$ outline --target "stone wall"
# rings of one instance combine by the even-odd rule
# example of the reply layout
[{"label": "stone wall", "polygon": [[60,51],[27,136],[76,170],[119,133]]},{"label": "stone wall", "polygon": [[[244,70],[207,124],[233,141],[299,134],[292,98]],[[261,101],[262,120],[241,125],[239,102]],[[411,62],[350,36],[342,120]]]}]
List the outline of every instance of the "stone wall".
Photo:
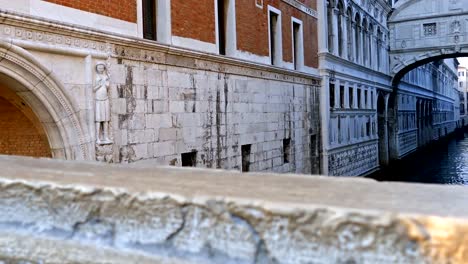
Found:
[{"label": "stone wall", "polygon": [[[318,88],[320,83],[318,76],[228,58],[161,45],[157,43],[65,26],[53,30],[34,19],[25,19],[19,25],[16,14],[5,14],[7,23],[0,25],[0,34],[5,43],[10,43],[47,72],[69,101],[57,128],[52,127],[47,133],[55,133],[51,140],[58,138],[85,141],[87,148],[75,149],[64,157],[71,160],[80,155],[88,159],[119,163],[131,163],[135,162],[164,165],[209,167],[240,170],[242,163],[242,146],[250,151],[244,153],[244,160],[250,164],[249,171],[268,171],[310,173],[313,167],[317,168],[319,151],[311,152],[320,149]],[[110,119],[112,144],[96,144],[95,101],[93,89],[97,75],[95,65],[104,62],[109,74]],[[28,97],[32,111],[38,111],[37,101],[49,103],[45,112],[56,112],[57,105],[48,101],[56,97],[55,93],[46,100],[41,93]],[[17,90],[20,97],[26,88],[19,84],[14,86],[6,77],[0,79],[9,89]],[[7,67],[14,72],[21,72],[27,82],[30,75],[23,69],[12,68],[5,60],[0,66],[0,70]],[[82,140],[69,133],[75,126],[81,134]],[[42,124],[50,122],[48,118],[40,116]],[[182,153],[187,159],[187,164],[183,162]],[[314,147],[310,142],[315,136]],[[68,120],[71,115],[77,119]],[[16,74],[8,78],[17,78]],[[23,28],[26,23],[30,28]]]},{"label": "stone wall", "polygon": [[[200,167],[232,169],[241,169],[241,146],[250,145],[250,170],[254,171],[301,172],[310,172],[309,136],[318,134],[318,123],[313,121],[318,119],[318,89],[308,80],[292,81],[253,77],[252,74],[264,74],[254,70],[242,69],[234,66],[224,69],[222,65],[202,60],[197,61],[179,56],[173,56],[169,58],[179,61],[179,65],[163,65],[147,62],[140,62],[128,56],[116,56],[118,63],[110,64],[113,93],[112,106],[112,119],[115,142],[113,152],[113,162],[133,162],[147,160],[156,164],[175,165],[182,165],[181,153],[196,152],[196,165]],[[283,144],[284,139],[291,139],[290,160],[285,162]],[[128,47],[118,46],[119,54],[136,51]],[[198,69],[193,63],[201,65]],[[98,149],[98,154],[105,150]]]},{"label": "stone wall", "polygon": [[0,157],[0,259],[5,262],[84,263],[277,263],[283,264],[324,263],[466,263],[468,259],[467,243],[468,213],[466,187],[392,183],[379,183],[365,179],[345,179],[292,175],[246,174],[218,171],[152,168],[131,168],[115,165]]}]

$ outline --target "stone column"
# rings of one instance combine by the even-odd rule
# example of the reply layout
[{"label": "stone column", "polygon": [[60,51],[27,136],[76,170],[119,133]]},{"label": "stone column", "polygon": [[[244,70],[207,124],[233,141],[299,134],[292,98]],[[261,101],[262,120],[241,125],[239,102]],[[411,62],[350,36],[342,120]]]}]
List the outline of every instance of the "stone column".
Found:
[{"label": "stone column", "polygon": [[348,32],[348,34],[351,34],[349,44],[348,44],[350,47],[348,57],[350,61],[356,62],[355,47],[356,46],[355,39],[355,32],[356,32],[354,20],[353,22],[351,17],[347,19],[351,19],[351,32]]},{"label": "stone column", "polygon": [[364,38],[365,31],[364,30],[361,26],[359,29],[359,61],[361,65],[365,65],[364,54],[365,49],[364,46],[365,45]]},{"label": "stone column", "polygon": [[323,53],[328,52],[328,31],[329,31],[327,23],[328,20],[327,15],[327,6],[326,1],[319,1],[317,4],[317,10],[319,19],[316,21],[318,21],[319,49],[319,53]]},{"label": "stone column", "polygon": [[339,56],[339,50],[338,29],[339,25],[338,24],[338,20],[339,10],[335,8],[334,8],[332,13],[333,13],[332,23],[334,24],[332,25],[333,31],[333,54],[337,56]]},{"label": "stone column", "polygon": [[343,14],[342,19],[342,25],[341,25],[343,30],[342,31],[343,37],[342,41],[343,41],[342,45],[343,49],[342,54],[342,58],[347,59],[348,59],[348,27],[347,29],[348,21],[348,16],[345,14]]},{"label": "stone column", "polygon": [[372,99],[371,101],[372,95],[372,89],[370,87],[366,90],[368,91],[367,94],[367,103],[366,108],[368,109],[372,109]]},{"label": "stone column", "polygon": [[338,108],[342,107],[340,105],[340,81],[337,79],[335,79],[335,87],[334,91],[335,93],[334,108]]},{"label": "stone column", "polygon": [[370,67],[374,70],[376,70],[377,58],[376,48],[375,41],[375,37],[373,32],[371,32],[370,39],[370,47],[371,51],[370,53],[371,63]]},{"label": "stone column", "polygon": [[321,111],[320,117],[322,126],[321,127],[322,144],[323,144],[321,168],[324,175],[328,175],[328,151],[330,148],[330,135],[329,131],[330,125],[330,107],[329,103],[330,99],[330,93],[329,84],[330,78],[327,74],[322,77],[322,82],[320,94],[321,95],[320,100],[320,113]]},{"label": "stone column", "polygon": [[357,90],[357,86],[356,82],[353,86],[353,108],[356,109],[360,107],[357,102],[358,102],[358,98],[357,95],[358,97]]},{"label": "stone column", "polygon": [[345,101],[344,99],[345,104],[345,108],[348,109],[350,108],[349,94],[350,90],[349,84],[347,81],[345,84],[345,90],[344,94],[345,98],[344,97]]}]

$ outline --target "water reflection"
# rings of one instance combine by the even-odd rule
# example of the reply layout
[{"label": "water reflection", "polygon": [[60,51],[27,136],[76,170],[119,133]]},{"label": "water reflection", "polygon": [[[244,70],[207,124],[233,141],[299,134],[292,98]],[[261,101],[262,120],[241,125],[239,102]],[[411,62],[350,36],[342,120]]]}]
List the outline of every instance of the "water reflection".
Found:
[{"label": "water reflection", "polygon": [[468,134],[466,133],[437,143],[420,150],[401,161],[395,163],[387,170],[378,172],[370,176],[372,178],[385,181],[397,181],[427,183],[447,184],[468,185]]}]

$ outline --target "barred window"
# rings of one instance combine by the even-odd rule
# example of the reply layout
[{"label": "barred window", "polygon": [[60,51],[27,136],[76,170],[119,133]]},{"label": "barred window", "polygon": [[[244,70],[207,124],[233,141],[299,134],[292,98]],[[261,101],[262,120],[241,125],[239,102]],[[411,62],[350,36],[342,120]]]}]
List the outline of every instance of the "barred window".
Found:
[{"label": "barred window", "polygon": [[437,35],[437,24],[435,23],[429,23],[427,24],[423,24],[424,32],[424,36],[433,36]]}]

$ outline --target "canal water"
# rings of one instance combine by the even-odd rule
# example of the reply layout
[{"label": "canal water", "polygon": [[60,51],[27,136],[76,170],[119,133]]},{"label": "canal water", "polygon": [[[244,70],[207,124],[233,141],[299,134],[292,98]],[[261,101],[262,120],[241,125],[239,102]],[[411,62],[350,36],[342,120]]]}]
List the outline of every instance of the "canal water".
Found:
[{"label": "canal water", "polygon": [[445,184],[468,185],[468,133],[461,133],[432,144],[410,155],[406,158],[391,165],[388,169],[377,172],[368,177],[381,181],[400,181],[405,182],[428,183]]}]

